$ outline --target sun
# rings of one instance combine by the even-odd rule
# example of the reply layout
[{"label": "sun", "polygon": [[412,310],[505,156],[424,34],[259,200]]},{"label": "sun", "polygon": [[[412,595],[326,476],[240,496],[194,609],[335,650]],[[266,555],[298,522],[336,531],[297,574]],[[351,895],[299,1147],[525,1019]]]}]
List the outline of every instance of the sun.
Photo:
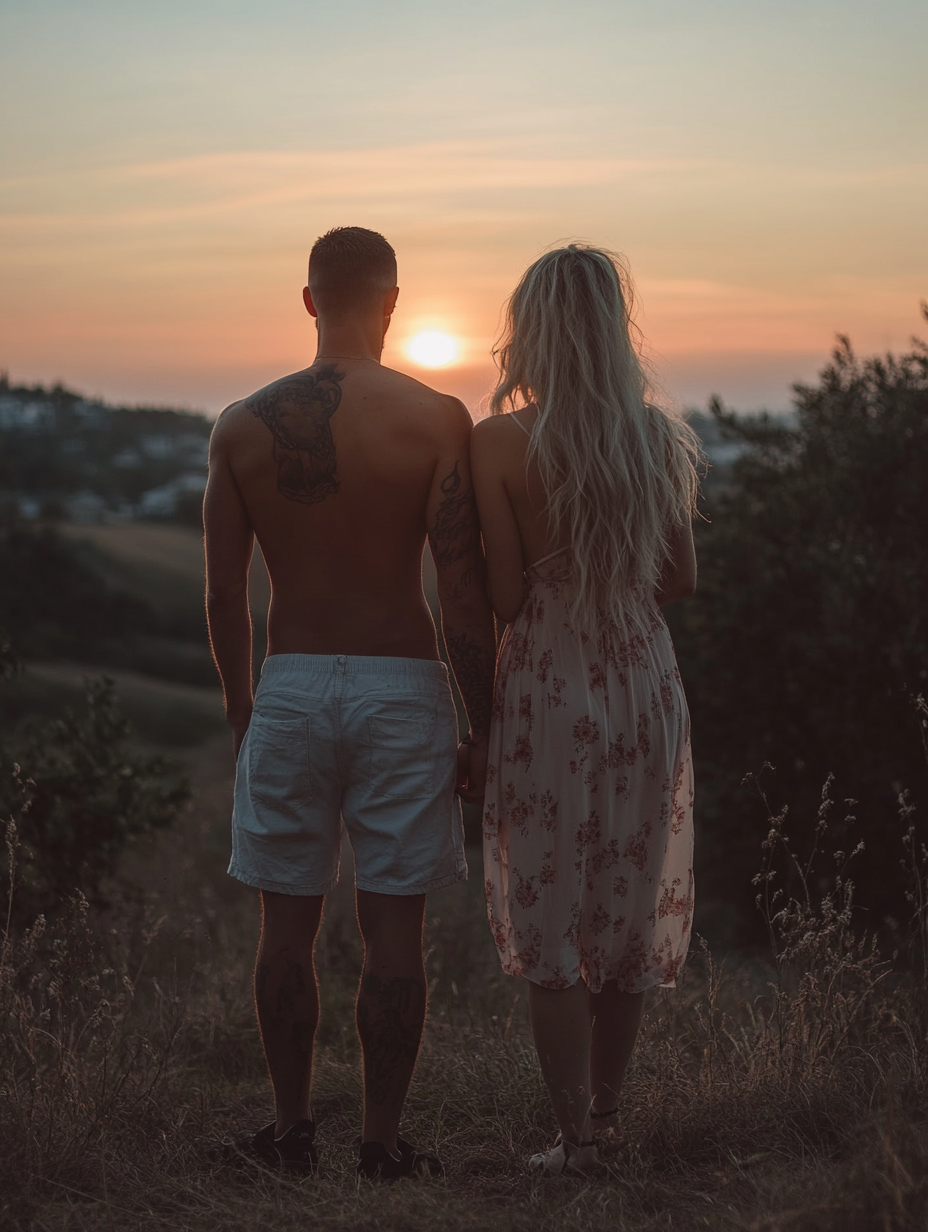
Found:
[{"label": "sun", "polygon": [[436,368],[446,366],[458,357],[458,341],[448,334],[433,330],[418,332],[408,343],[407,350],[410,357],[419,365],[430,368]]}]

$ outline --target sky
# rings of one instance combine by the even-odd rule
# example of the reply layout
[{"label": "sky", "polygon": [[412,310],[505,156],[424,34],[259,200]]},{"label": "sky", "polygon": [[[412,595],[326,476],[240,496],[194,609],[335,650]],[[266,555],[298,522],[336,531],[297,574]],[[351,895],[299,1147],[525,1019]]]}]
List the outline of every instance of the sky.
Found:
[{"label": "sky", "polygon": [[[792,381],[814,379],[840,332],[863,354],[902,348],[923,328],[918,301],[928,296],[928,73],[928,7],[923,0],[638,0],[473,0],[453,6],[433,0],[261,0],[118,0],[0,0],[0,364],[15,382],[54,382],[128,404],[182,405],[216,414],[223,405],[313,360],[315,333],[300,298],[313,239],[335,225],[362,225],[383,232],[398,251],[400,298],[383,360],[460,397],[477,413],[493,382],[492,351],[505,301],[528,264],[550,246],[578,239],[617,249],[631,265],[649,361],[666,396],[681,406],[703,406],[712,393],[742,411],[787,408]],[[417,331],[449,333],[458,343],[458,359],[440,370],[418,367],[406,349]]]}]

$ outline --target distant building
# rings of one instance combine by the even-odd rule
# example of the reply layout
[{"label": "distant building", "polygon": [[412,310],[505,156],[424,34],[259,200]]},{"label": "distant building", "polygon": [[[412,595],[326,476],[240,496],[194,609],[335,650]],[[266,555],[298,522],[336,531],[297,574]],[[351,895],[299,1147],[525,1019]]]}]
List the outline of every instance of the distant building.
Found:
[{"label": "distant building", "polygon": [[105,520],[109,511],[108,502],[94,492],[84,490],[62,502],[67,517],[74,522],[87,524],[98,523]]},{"label": "distant building", "polygon": [[202,496],[206,486],[206,475],[199,472],[187,472],[176,479],[144,493],[137,507],[138,515],[142,517],[169,517],[175,514],[182,499],[186,496]]},{"label": "distant building", "polygon": [[163,434],[141,436],[139,443],[142,450],[148,458],[159,459],[173,458],[178,451],[179,439],[169,435]]},{"label": "distant building", "polygon": [[5,395],[0,398],[0,428],[16,428],[27,431],[39,431],[56,426],[55,408],[51,403],[34,400],[24,402],[15,396]]}]

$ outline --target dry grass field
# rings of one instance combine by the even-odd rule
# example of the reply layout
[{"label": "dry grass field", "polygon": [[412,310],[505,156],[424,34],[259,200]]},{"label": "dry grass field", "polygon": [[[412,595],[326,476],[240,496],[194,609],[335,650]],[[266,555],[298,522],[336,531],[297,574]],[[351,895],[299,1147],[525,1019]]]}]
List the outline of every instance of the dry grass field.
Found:
[{"label": "dry grass field", "polygon": [[[59,530],[72,542],[92,548],[94,566],[113,587],[123,590],[148,603],[162,616],[203,612],[204,566],[202,533],[191,528],[168,524],[126,522],[111,524],[85,525],[62,523]],[[250,599],[256,623],[260,626],[266,618],[270,589],[260,550],[256,548],[250,580]]]},{"label": "dry grass field", "polygon": [[[162,614],[203,610],[204,570],[202,535],[189,527],[136,522],[114,524],[84,525],[62,523],[60,529],[72,542],[91,546],[95,566],[113,586],[122,589],[147,602]],[[270,587],[260,550],[256,546],[250,578],[249,594],[256,625],[261,626],[266,618],[270,594]],[[422,561],[426,596],[434,612],[438,610],[434,567],[427,547]]]},{"label": "dry grass field", "polygon": [[[135,672],[106,668],[105,675],[115,683],[122,712],[129,719],[136,737],[144,742],[172,749],[196,747],[210,736],[225,730],[221,691],[218,686],[207,687],[174,683]],[[0,716],[9,723],[27,716],[60,714],[66,707],[80,712],[84,704],[86,679],[100,676],[100,669],[67,662],[30,663],[12,680],[4,683]]]},{"label": "dry grass field", "polygon": [[317,1228],[332,1232],[516,1232],[695,1229],[765,1232],[880,1232],[928,1228],[928,1076],[924,971],[890,967],[854,938],[846,889],[801,901],[774,928],[777,956],[714,958],[697,943],[680,989],[652,994],[639,1050],[623,1097],[624,1138],[608,1148],[609,1173],[594,1181],[531,1179],[525,1158],[551,1142],[555,1130],[532,1051],[521,989],[500,974],[483,915],[479,851],[470,851],[472,880],[432,896],[428,916],[431,1015],[404,1125],[406,1136],[441,1153],[448,1171],[444,1181],[382,1188],[356,1184],[352,1166],[359,1123],[358,1052],[351,1018],[360,954],[350,886],[350,860],[328,908],[318,955],[324,1002],[315,1097],[323,1169],[318,1179],[296,1182],[257,1170],[232,1171],[216,1157],[221,1139],[266,1122],[272,1109],[252,1012],[249,979],[257,925],[256,896],[225,876],[232,769],[228,738],[219,733],[186,755],[197,795],[175,830],[130,853],[107,915],[94,920],[77,904],[66,919],[3,942],[0,982],[0,1227],[21,1232],[241,1232]]}]

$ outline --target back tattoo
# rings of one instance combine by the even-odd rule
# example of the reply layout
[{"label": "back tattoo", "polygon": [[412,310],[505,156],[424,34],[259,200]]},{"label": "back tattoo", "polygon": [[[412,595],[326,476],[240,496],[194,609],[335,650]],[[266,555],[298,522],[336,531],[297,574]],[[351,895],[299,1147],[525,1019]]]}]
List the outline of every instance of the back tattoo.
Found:
[{"label": "back tattoo", "polygon": [[249,397],[244,404],[267,425],[273,437],[273,450],[277,468],[277,487],[279,492],[289,499],[308,504],[318,503],[339,490],[336,453],[329,421],[339,406],[342,391],[340,385],[346,374],[329,362],[311,372],[283,379]]}]

